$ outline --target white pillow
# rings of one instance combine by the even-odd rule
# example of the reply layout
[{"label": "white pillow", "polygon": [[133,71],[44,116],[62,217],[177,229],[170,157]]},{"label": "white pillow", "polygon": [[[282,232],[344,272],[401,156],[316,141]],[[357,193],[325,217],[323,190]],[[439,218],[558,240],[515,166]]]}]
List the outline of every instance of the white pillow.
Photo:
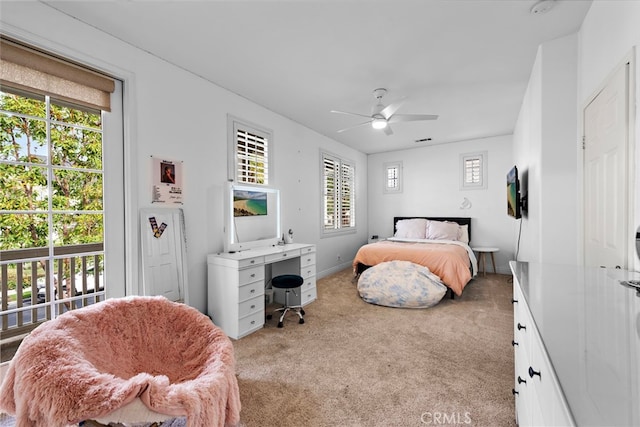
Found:
[{"label": "white pillow", "polygon": [[428,221],[426,229],[426,238],[434,240],[458,240],[459,226],[457,223],[436,221]]},{"label": "white pillow", "polygon": [[420,218],[414,218],[410,219],[400,220],[396,223],[396,232],[393,236],[397,237],[419,239],[424,239],[425,237],[427,226],[427,220]]},{"label": "white pillow", "polygon": [[468,225],[460,225],[458,231],[458,235],[457,240],[464,243],[469,243],[469,240]]}]

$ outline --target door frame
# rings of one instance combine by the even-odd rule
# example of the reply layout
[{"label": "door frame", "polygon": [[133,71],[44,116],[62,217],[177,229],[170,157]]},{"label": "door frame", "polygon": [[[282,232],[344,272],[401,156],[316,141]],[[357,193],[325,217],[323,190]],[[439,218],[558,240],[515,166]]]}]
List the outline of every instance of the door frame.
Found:
[{"label": "door frame", "polygon": [[640,222],[637,218],[640,213],[640,208],[635,205],[640,202],[640,198],[635,195],[636,188],[640,188],[640,167],[635,166],[640,164],[640,150],[636,149],[636,77],[636,47],[634,47],[609,73],[596,89],[582,104],[580,114],[580,150],[581,154],[578,166],[580,177],[579,181],[581,186],[579,206],[581,206],[579,218],[581,231],[578,244],[580,264],[585,265],[585,213],[586,209],[585,202],[585,152],[583,145],[585,134],[585,110],[611,81],[613,76],[623,67],[627,67],[628,78],[627,107],[627,126],[626,135],[628,156],[627,161],[627,207],[629,211],[627,217],[627,237],[625,241],[625,267],[630,270],[638,270],[640,266],[640,260],[636,254],[635,230]]}]

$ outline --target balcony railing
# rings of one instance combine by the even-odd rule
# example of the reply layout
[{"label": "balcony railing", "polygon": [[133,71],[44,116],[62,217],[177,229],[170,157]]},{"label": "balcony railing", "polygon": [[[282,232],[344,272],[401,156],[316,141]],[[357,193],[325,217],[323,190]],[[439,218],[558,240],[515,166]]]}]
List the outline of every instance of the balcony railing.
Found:
[{"label": "balcony railing", "polygon": [[1,343],[29,332],[44,321],[49,320],[67,311],[82,307],[104,300],[103,261],[103,243],[95,243],[58,247],[54,248],[52,257],[48,248],[25,249],[0,251],[0,329]]}]

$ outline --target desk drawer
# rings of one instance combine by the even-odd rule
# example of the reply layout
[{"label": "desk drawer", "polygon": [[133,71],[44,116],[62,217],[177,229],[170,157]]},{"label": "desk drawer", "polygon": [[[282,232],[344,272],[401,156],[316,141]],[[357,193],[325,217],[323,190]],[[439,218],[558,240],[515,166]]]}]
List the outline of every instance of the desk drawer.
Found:
[{"label": "desk drawer", "polygon": [[304,255],[305,254],[311,253],[315,253],[316,251],[316,249],[315,244],[314,246],[304,247],[306,248],[301,249],[301,253]]},{"label": "desk drawer", "polygon": [[264,321],[265,316],[263,310],[252,314],[246,317],[239,319],[238,328],[238,336],[239,338],[249,334],[250,333],[263,327]]},{"label": "desk drawer", "polygon": [[312,277],[316,275],[316,270],[315,265],[308,265],[310,266],[301,267],[300,274],[304,279],[307,279]]},{"label": "desk drawer", "polygon": [[312,288],[306,289],[301,295],[301,300],[300,305],[305,305],[317,299],[317,290],[315,286]]},{"label": "desk drawer", "polygon": [[305,267],[311,265],[315,265],[316,263],[316,254],[314,253],[308,253],[310,254],[305,254],[301,255],[300,260],[301,269],[303,267]]},{"label": "desk drawer", "polygon": [[244,317],[255,313],[260,311],[264,316],[264,296],[258,296],[258,297],[247,300],[239,304],[239,310],[238,315],[240,319]]},{"label": "desk drawer", "polygon": [[259,296],[264,295],[264,281],[258,281],[244,285],[239,288],[239,301],[242,302],[255,297]]},{"label": "desk drawer", "polygon": [[242,285],[258,281],[263,282],[265,275],[264,268],[263,264],[258,266],[244,269],[239,271],[239,285],[242,286]]},{"label": "desk drawer", "polygon": [[257,256],[259,257],[248,258],[239,260],[238,265],[239,268],[244,268],[250,266],[259,265],[264,264],[264,257],[262,256]]},{"label": "desk drawer", "polygon": [[291,250],[283,252],[279,252],[274,254],[266,255],[265,258],[265,262],[268,263],[277,262],[286,259],[300,256],[300,250],[298,249],[294,249],[296,250]]},{"label": "desk drawer", "polygon": [[316,287],[316,280],[315,276],[312,276],[308,278],[305,278],[303,285],[301,287],[301,291],[303,294],[307,291],[311,289]]}]

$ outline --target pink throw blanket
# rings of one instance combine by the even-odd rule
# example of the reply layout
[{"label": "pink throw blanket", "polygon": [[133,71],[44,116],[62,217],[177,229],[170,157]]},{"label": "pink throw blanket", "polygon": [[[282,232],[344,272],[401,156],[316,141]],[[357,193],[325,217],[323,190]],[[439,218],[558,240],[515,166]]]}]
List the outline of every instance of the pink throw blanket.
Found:
[{"label": "pink throw blanket", "polygon": [[129,297],[109,300],[67,313],[38,327],[24,340],[12,361],[0,389],[0,409],[16,416],[18,427],[35,426],[60,427],[103,416],[139,397],[151,410],[176,417],[187,416],[187,427],[205,427],[239,425],[241,404],[236,376],[233,346],[229,338],[202,313],[186,305],[172,302],[163,297]]}]

